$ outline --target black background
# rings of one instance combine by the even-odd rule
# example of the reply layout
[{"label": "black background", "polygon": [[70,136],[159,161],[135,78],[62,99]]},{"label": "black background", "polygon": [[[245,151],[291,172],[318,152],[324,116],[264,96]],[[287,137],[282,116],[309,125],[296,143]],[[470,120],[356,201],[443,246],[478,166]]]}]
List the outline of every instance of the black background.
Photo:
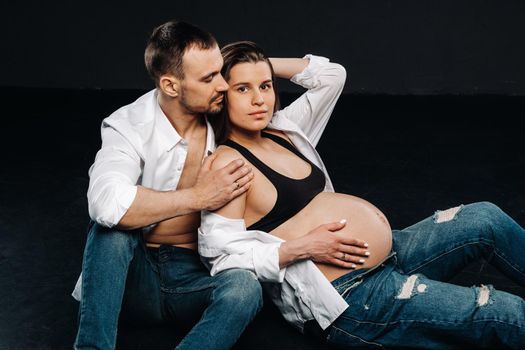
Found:
[{"label": "black background", "polygon": [[[122,105],[129,103],[153,86],[146,75],[142,60],[145,43],[152,27],[173,18],[185,19],[212,32],[221,44],[246,38],[258,42],[270,55],[284,57],[315,53],[345,65],[348,75],[346,86],[318,148],[332,177],[336,190],[368,199],[385,213],[393,228],[402,228],[433,214],[435,210],[478,201],[493,201],[524,226],[525,222],[525,163],[521,120],[525,112],[525,44],[525,2],[521,1],[260,1],[79,2],[61,1],[46,2],[9,0],[0,3],[1,62],[0,67],[0,285],[0,349],[71,349],[75,334],[78,304],[70,296],[80,269],[88,219],[86,196],[89,168],[100,145],[99,122]],[[320,344],[293,331],[269,303],[239,341],[237,349],[318,349]],[[120,349],[172,349],[182,335],[170,327],[150,329],[120,329],[119,336]],[[479,261],[466,267],[452,282],[466,286],[492,283],[497,288],[525,297],[525,288],[502,276],[491,266]],[[281,84],[284,106],[297,96],[298,89],[290,84]]]},{"label": "black background", "polygon": [[[345,91],[353,93],[416,94],[471,94],[488,93],[518,95],[525,94],[524,62],[525,2],[518,0],[437,1],[423,0],[395,0],[255,1],[85,1],[22,1],[4,0],[0,6],[0,25],[2,53],[0,69],[0,86],[71,88],[98,88],[102,89],[127,88],[147,89],[152,86],[143,67],[143,50],[149,34],[154,26],[174,18],[187,20],[213,33],[221,44],[248,39],[259,43],[271,56],[301,56],[307,53],[321,54],[344,65],[350,73]],[[284,90],[294,90],[290,85]]]}]

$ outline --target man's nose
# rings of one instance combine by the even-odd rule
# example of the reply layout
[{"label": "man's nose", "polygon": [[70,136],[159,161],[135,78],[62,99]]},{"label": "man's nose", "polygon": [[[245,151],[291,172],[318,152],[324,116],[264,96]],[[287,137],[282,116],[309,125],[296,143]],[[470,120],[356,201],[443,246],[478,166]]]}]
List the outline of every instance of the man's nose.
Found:
[{"label": "man's nose", "polygon": [[219,92],[223,92],[227,91],[229,87],[228,83],[227,83],[222,75],[219,75],[220,80],[219,78],[218,84],[216,90]]}]

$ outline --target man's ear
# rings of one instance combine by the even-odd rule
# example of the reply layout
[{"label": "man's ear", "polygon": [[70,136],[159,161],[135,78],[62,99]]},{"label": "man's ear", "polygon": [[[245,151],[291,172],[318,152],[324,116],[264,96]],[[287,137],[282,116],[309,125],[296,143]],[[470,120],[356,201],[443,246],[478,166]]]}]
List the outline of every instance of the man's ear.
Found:
[{"label": "man's ear", "polygon": [[159,88],[167,95],[171,97],[176,97],[179,95],[180,91],[180,81],[172,75],[164,75],[160,77],[159,84]]}]

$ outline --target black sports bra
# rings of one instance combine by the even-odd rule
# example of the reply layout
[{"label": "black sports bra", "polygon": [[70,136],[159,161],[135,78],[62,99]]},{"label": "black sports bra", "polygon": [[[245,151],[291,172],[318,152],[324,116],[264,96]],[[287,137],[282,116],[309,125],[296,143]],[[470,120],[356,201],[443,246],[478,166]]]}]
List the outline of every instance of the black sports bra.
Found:
[{"label": "black sports bra", "polygon": [[292,145],[281,137],[269,133],[261,132],[262,136],[270,139],[292,152],[302,159],[309,163],[311,167],[311,171],[309,175],[302,179],[293,179],[283,175],[275,171],[266,165],[245,147],[229,139],[224,142],[224,144],[238,151],[261,172],[275,186],[277,193],[277,199],[274,206],[269,213],[247,228],[249,230],[259,230],[267,232],[271,231],[293,216],[306,206],[316,195],[323,191],[326,181],[325,176],[321,169],[311,162],[304,156]]}]

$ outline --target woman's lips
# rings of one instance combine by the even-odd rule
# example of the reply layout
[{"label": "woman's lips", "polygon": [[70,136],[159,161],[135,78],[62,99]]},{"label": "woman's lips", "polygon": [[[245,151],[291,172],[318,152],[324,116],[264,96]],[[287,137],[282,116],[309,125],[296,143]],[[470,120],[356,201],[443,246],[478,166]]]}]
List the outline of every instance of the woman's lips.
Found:
[{"label": "woman's lips", "polygon": [[260,110],[262,111],[257,111],[249,114],[249,115],[254,117],[259,118],[266,116],[266,115],[268,112],[269,111]]}]

